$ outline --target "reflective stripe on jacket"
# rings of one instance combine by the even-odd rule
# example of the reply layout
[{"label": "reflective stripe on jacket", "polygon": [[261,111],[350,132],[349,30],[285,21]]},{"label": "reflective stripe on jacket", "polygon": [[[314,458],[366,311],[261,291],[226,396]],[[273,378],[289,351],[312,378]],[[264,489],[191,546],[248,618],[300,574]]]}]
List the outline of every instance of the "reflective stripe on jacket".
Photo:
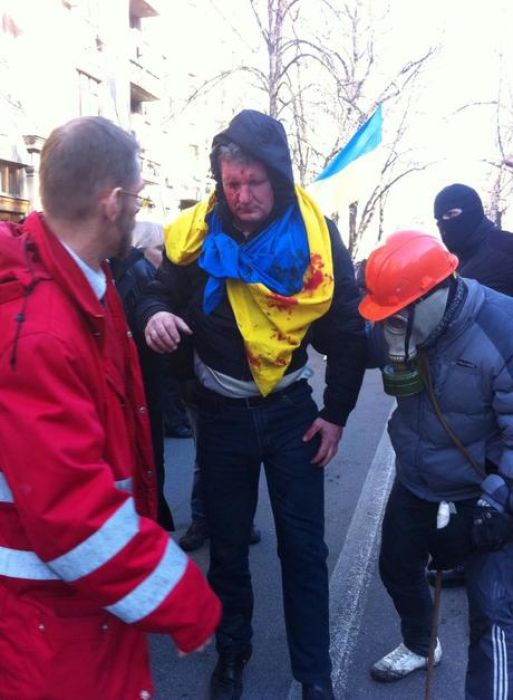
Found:
[{"label": "reflective stripe on jacket", "polygon": [[156,509],[155,478],[146,406],[134,348],[117,294],[109,280],[103,303],[99,302],[79,268],[37,214],[29,215],[21,231],[0,225],[0,528],[0,695],[19,699],[88,700],[93,697],[111,700],[151,697],[151,684],[144,632],[170,633],[180,650],[189,651],[202,644],[213,632],[220,616],[220,604],[197,568],[154,521]]}]

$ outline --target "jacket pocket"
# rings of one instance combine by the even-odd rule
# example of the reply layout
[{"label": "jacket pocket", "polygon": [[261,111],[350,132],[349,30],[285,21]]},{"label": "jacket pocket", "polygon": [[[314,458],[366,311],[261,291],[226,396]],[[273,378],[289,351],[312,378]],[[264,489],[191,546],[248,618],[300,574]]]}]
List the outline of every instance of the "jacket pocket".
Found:
[{"label": "jacket pocket", "polygon": [[484,407],[491,401],[492,397],[487,395],[482,371],[471,363],[463,364],[464,361],[455,361],[441,367],[438,372],[434,382],[435,395],[443,411],[451,412],[465,415],[477,413],[482,413]]}]

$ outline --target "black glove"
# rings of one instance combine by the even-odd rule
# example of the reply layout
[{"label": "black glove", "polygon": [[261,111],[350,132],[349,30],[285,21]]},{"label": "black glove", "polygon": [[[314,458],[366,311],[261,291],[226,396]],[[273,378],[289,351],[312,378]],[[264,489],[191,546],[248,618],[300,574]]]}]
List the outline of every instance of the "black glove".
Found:
[{"label": "black glove", "polygon": [[513,538],[513,518],[510,514],[502,512],[488,505],[481,505],[482,501],[479,501],[473,512],[473,519],[471,531],[471,538],[476,550],[480,552],[494,551],[500,549],[505,543]]},{"label": "black glove", "polygon": [[496,473],[492,473],[487,476],[481,484],[482,494],[476,505],[473,515],[472,538],[477,550],[483,552],[500,549],[505,543],[513,538],[513,493],[510,481]]},{"label": "black glove", "polygon": [[453,569],[462,563],[475,549],[471,534],[473,522],[472,517],[472,511],[467,508],[450,515],[449,524],[442,528],[433,530],[430,537],[429,548],[432,557],[428,569],[443,570]]}]

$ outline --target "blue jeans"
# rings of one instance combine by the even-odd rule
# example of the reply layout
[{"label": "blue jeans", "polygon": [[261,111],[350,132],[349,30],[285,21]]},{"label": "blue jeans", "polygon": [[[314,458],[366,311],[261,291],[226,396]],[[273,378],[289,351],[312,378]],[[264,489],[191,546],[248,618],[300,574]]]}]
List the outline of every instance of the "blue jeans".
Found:
[{"label": "blue jeans", "polygon": [[218,653],[234,652],[243,654],[251,648],[253,597],[248,558],[250,532],[257,503],[260,465],[264,465],[278,541],[278,554],[281,564],[285,621],[293,675],[299,682],[310,683],[330,677],[328,598],[327,547],[324,541],[324,470],[310,463],[320,443],[317,437],[307,444],[301,438],[319,413],[311,397],[311,390],[306,381],[300,381],[276,397],[271,396],[260,405],[248,406],[242,401],[227,399],[205,390],[199,392],[198,459],[200,465],[205,508],[210,530],[210,564],[208,579],[223,603],[223,617],[216,636]]}]

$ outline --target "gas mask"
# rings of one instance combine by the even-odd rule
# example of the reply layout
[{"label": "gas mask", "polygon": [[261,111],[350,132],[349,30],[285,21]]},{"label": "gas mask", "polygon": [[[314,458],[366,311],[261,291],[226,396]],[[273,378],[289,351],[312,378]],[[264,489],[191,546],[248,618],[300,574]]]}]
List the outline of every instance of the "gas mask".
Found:
[{"label": "gas mask", "polygon": [[388,350],[388,356],[390,363],[383,368],[383,380],[385,393],[398,397],[406,397],[413,396],[422,392],[424,388],[424,384],[414,362],[417,353],[443,319],[447,304],[449,288],[443,287],[424,297],[381,322],[384,337]]}]

